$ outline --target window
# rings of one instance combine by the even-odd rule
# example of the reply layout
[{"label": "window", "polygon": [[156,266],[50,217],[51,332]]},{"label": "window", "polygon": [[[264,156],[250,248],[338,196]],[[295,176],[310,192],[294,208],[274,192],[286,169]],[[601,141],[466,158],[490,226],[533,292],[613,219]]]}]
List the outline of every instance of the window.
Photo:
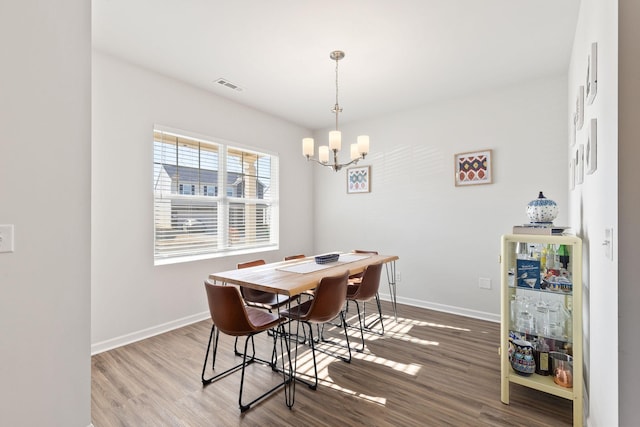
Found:
[{"label": "window", "polygon": [[156,264],[233,254],[278,247],[278,159],[276,155],[242,148],[164,129],[156,128],[154,132],[154,228],[155,232],[154,257]]}]

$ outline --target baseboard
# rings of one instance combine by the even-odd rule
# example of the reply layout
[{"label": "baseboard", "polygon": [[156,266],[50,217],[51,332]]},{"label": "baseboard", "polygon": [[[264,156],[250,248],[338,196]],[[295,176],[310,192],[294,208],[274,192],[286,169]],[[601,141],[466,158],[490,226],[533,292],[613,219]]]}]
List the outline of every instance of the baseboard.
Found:
[{"label": "baseboard", "polygon": [[[198,314],[186,317],[173,321],[111,339],[96,343],[91,345],[91,354],[93,355],[119,347],[176,329],[182,327],[210,318],[210,313],[207,311]],[[447,313],[494,322],[500,322],[500,315],[496,314],[466,309],[459,307],[427,302],[420,300],[399,297],[396,302],[400,303]],[[380,294],[381,299],[387,301],[391,300],[389,294]]]},{"label": "baseboard", "polygon": [[157,335],[176,329],[210,318],[210,313],[207,311],[195,315],[189,316],[169,322],[135,332],[111,339],[96,343],[91,345],[91,354],[93,355],[119,347]]},{"label": "baseboard", "polygon": [[[458,315],[488,321],[499,323],[501,319],[500,315],[492,313],[466,309],[460,307],[428,302],[420,300],[408,298],[398,297],[396,302],[408,305]],[[380,299],[387,301],[391,301],[390,295],[380,293]]]}]

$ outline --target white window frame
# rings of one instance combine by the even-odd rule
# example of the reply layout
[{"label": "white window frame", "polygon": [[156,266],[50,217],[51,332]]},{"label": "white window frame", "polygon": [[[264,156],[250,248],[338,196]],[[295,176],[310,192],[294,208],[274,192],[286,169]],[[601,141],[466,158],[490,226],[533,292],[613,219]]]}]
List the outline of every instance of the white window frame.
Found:
[{"label": "white window frame", "polygon": [[[155,125],[154,129],[153,146],[154,183],[153,187],[154,265],[162,265],[279,249],[279,157],[276,153],[186,131]],[[195,184],[196,196],[179,194],[179,181],[171,182],[171,191],[161,191],[158,187],[158,175],[162,164],[170,165],[169,163],[156,162],[156,132],[170,136],[198,142],[198,160],[200,156],[200,149],[208,144],[218,147],[217,196],[203,194],[203,184]],[[255,179],[256,193],[259,182],[269,183],[267,189],[269,197],[264,194],[250,198],[243,194],[241,198],[227,193],[231,183],[227,182],[228,177],[239,174],[235,171],[231,171],[227,161],[229,151],[236,153],[240,151],[243,159],[252,155],[269,158],[269,177],[263,176],[262,182],[257,175],[264,169],[259,167],[255,177],[244,172],[246,163],[240,163],[242,179]],[[244,212],[250,211],[246,207],[256,205],[254,210],[262,210],[268,214],[255,215],[255,226],[243,221],[242,238],[238,239],[231,231],[229,209],[232,204],[245,204]],[[191,219],[180,222],[174,221],[174,202],[179,205],[192,203],[217,210],[217,216],[208,220]],[[171,225],[161,230],[159,223],[167,224],[168,220],[161,221],[162,213],[159,206],[163,205],[166,212],[167,203],[171,203]],[[206,239],[209,249],[204,249],[195,242],[192,246],[189,242],[189,237]],[[175,251],[163,248],[168,239],[175,241],[183,241]],[[175,162],[179,162],[178,150],[176,147]],[[203,234],[194,234],[202,230]],[[244,221],[248,220],[245,213]],[[206,169],[210,174],[212,170]]]}]

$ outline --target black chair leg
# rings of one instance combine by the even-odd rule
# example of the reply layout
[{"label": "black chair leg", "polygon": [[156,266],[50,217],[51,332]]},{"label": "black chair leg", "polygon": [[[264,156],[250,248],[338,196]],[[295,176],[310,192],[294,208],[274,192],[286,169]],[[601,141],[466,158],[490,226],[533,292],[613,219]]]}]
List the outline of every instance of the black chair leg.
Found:
[{"label": "black chair leg", "polygon": [[359,303],[355,301],[356,306],[358,315],[358,318],[361,336],[362,344],[362,349],[356,349],[357,352],[363,352],[365,347],[363,321],[361,315]]},{"label": "black chair leg", "polygon": [[[364,325],[364,329],[368,331],[368,332],[372,332],[377,334],[381,336],[384,335],[384,326],[380,299],[378,294],[376,294],[375,297],[377,305],[378,311],[378,317],[369,323]],[[371,327],[379,322],[382,329],[378,330],[375,330]],[[366,319],[366,314],[363,318]]]}]

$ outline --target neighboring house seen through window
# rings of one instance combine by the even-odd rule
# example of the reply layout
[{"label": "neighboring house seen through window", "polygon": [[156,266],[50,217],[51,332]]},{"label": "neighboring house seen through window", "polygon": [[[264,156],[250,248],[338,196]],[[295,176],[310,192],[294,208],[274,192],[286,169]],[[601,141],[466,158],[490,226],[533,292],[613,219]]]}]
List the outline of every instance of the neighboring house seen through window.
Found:
[{"label": "neighboring house seen through window", "polygon": [[216,142],[157,127],[154,131],[154,224],[155,234],[154,257],[156,264],[254,251],[258,248],[278,248],[278,157],[272,154],[232,146],[227,143]]}]

